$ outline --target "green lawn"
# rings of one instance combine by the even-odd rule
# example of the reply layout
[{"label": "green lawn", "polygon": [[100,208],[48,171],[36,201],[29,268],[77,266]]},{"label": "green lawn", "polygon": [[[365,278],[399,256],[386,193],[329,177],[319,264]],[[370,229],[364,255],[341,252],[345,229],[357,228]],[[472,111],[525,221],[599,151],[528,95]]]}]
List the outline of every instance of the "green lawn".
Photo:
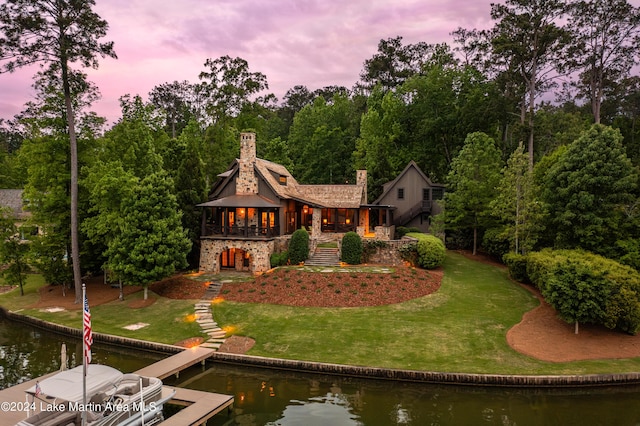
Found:
[{"label": "green lawn", "polygon": [[[399,304],[368,308],[298,308],[276,305],[245,304],[226,301],[213,305],[214,315],[220,326],[228,326],[235,334],[253,337],[257,343],[248,354],[263,356],[336,363],[447,372],[502,374],[584,374],[640,371],[640,358],[617,360],[552,363],[539,361],[512,350],[506,342],[506,331],[520,320],[523,314],[537,306],[538,302],[530,293],[508,279],[504,270],[468,259],[455,253],[448,253],[444,266],[445,274],[440,290],[429,296]],[[94,331],[171,344],[190,337],[203,336],[197,324],[186,319],[194,312],[194,300],[173,300],[157,296],[156,302],[147,308],[131,309],[126,302],[142,297],[142,292],[127,296],[125,303],[117,301],[91,308]],[[31,275],[22,298],[16,290],[0,296],[0,305],[8,309],[49,321],[80,329],[81,311],[49,313],[27,307],[37,301],[37,289],[44,284],[39,276]],[[122,327],[138,322],[150,323],[148,327],[128,332]]]},{"label": "green lawn", "polygon": [[334,363],[448,372],[503,374],[577,374],[640,371],[640,359],[613,361],[593,361],[566,363],[541,362],[512,350],[506,342],[506,331],[520,320],[523,314],[537,306],[538,302],[530,293],[508,279],[504,270],[465,258],[455,253],[448,253],[442,287],[437,293],[401,304],[369,308],[298,308],[275,305],[244,304],[225,301],[214,306],[214,316],[220,325],[234,328],[236,334],[252,337],[257,343],[248,354],[263,356]]},{"label": "green lawn", "polygon": [[[93,332],[102,333],[168,344],[173,344],[190,337],[206,337],[201,331],[193,316],[195,300],[178,300],[161,297],[150,291],[148,297],[155,297],[156,301],[150,307],[139,309],[134,309],[127,306],[129,302],[143,297],[142,291],[126,296],[125,302],[115,301],[101,305],[91,307]],[[28,283],[25,287],[25,296],[19,296],[19,289],[14,289],[9,293],[0,295],[0,305],[7,309],[22,314],[74,328],[80,329],[82,325],[82,310],[51,312],[27,308],[38,300],[37,290],[45,284],[39,275],[30,275]],[[137,323],[148,323],[146,327],[136,330],[128,330],[122,327]]]}]

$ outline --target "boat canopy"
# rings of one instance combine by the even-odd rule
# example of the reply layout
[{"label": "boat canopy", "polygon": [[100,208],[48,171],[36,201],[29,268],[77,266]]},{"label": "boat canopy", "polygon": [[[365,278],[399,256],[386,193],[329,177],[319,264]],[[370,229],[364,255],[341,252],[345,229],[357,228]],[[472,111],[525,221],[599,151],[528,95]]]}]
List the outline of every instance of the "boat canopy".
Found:
[{"label": "boat canopy", "polygon": [[[62,399],[72,402],[81,402],[83,399],[83,366],[82,365],[72,369],[60,372],[39,382],[41,397],[50,397]],[[89,398],[99,392],[105,392],[113,388],[123,379],[123,373],[116,369],[108,366],[97,364],[90,364],[87,369],[86,386],[86,393]],[[36,385],[26,390],[27,393],[35,396],[36,392]]]}]

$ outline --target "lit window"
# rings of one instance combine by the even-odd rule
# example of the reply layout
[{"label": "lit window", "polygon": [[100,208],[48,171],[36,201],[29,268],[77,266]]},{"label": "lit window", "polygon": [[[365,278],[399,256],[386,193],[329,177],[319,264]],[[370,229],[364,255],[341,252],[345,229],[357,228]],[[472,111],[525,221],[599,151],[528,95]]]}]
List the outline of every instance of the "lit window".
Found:
[{"label": "lit window", "polygon": [[283,175],[280,175],[279,178],[279,183],[282,185],[286,185],[287,183],[287,177]]}]

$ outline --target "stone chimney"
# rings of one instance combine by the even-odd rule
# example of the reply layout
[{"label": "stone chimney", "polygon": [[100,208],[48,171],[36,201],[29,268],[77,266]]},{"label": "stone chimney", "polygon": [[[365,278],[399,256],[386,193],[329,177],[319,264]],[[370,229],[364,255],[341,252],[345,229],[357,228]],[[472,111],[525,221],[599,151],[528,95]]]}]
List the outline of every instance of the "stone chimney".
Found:
[{"label": "stone chimney", "polygon": [[240,148],[239,173],[236,182],[236,194],[258,194],[258,183],[255,172],[256,152],[256,137],[255,133],[241,133],[240,138]]},{"label": "stone chimney", "polygon": [[363,188],[363,194],[361,204],[367,204],[367,171],[365,170],[357,170],[356,173],[356,185],[364,187]]}]

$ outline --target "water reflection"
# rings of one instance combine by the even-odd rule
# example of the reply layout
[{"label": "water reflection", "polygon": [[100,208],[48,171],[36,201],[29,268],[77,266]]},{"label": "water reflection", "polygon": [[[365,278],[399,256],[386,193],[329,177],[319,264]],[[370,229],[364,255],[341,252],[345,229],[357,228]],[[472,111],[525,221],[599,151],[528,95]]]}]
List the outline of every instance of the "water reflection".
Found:
[{"label": "water reflection", "polygon": [[[491,426],[586,425],[640,426],[640,387],[627,387],[551,390],[511,389],[433,385],[303,374],[209,363],[206,367],[196,366],[164,382],[193,389],[234,395],[235,401],[233,413],[220,413],[208,422],[208,426],[297,425],[311,426],[318,425],[487,425]],[[81,361],[81,344],[79,340],[16,323],[0,322],[0,389],[60,369],[60,346],[65,342],[72,367]],[[95,362],[113,366],[125,372],[133,371],[158,360],[163,356],[121,348],[108,347],[96,344],[93,348]]]},{"label": "water reflection", "polygon": [[195,368],[182,373],[178,385],[195,389],[235,395],[234,411],[231,415],[221,414],[209,421],[207,425],[305,425],[489,425],[512,426],[543,425],[640,425],[640,403],[638,399],[640,387],[628,387],[552,390],[538,390],[468,387],[406,383],[281,372],[217,364],[205,368]]},{"label": "water reflection", "polygon": [[[0,389],[12,386],[53,371],[59,370],[61,365],[61,349],[63,342],[67,347],[68,366],[73,367],[82,362],[82,345],[81,340],[59,334],[41,330],[24,324],[0,319]],[[93,362],[113,366],[124,372],[134,371],[162,358],[164,356],[124,348],[110,347],[95,343],[92,348]]]}]

